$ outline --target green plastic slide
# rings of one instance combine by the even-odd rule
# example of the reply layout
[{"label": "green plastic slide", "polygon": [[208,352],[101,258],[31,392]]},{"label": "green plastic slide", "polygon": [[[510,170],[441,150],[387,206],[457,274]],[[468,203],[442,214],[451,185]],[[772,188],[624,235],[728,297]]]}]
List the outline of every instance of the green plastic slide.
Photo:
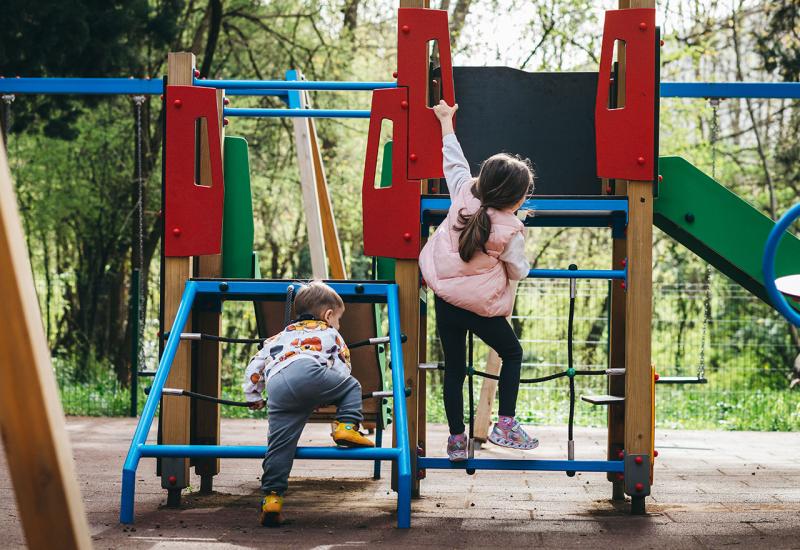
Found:
[{"label": "green plastic slide", "polygon": [[224,179],[225,183],[222,242],[222,277],[227,278],[251,278],[255,277],[253,248],[254,235],[253,212],[247,142],[243,137],[224,137]]},{"label": "green plastic slide", "polygon": [[[654,210],[654,224],[659,228],[737,283],[770,305],[763,284],[761,265],[765,243],[774,223],[770,218],[681,157],[660,157],[659,172],[664,179],[660,182]],[[775,265],[778,276],[800,273],[800,240],[787,233],[778,249]]]}]

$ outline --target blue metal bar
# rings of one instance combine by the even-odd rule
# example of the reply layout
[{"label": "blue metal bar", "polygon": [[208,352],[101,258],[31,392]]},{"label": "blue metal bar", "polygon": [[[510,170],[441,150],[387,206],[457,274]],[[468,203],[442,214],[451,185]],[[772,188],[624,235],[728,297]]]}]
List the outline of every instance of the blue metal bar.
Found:
[{"label": "blue metal bar", "polygon": [[286,98],[289,92],[286,90],[269,90],[247,89],[239,89],[235,90],[225,90],[225,96],[272,96]]},{"label": "blue metal bar", "polygon": [[787,230],[800,215],[800,204],[796,204],[780,218],[771,231],[766,242],[762,262],[762,269],[765,287],[770,300],[776,309],[788,320],[796,326],[800,326],[800,314],[794,310],[785,297],[777,288],[775,281],[776,277],[774,263],[778,247]]},{"label": "blue metal bar", "polygon": [[327,81],[304,81],[266,80],[221,80],[199,79],[195,78],[193,83],[197,86],[220,88],[225,90],[242,89],[266,89],[289,90],[328,91],[369,91],[378,89],[397,88],[397,82],[349,82]]},{"label": "blue metal bar", "polygon": [[[267,297],[272,296],[285,296],[289,285],[297,285],[297,282],[287,281],[230,280],[193,280],[197,294],[206,295],[216,295],[224,299],[239,300],[256,295]],[[354,282],[339,282],[329,281],[325,283],[330,286],[340,295],[344,297],[352,297],[367,298],[376,302],[384,302],[389,294],[391,284],[375,282],[358,283]],[[404,386],[401,384],[401,391]]]},{"label": "blue metal bar", "polygon": [[800,98],[800,83],[792,82],[721,82],[717,83],[707,82],[690,83],[686,82],[662,82],[660,88],[661,97],[726,98]]},{"label": "blue metal bar", "polygon": [[157,95],[163,93],[163,82],[161,78],[151,79],[115,78],[2,78],[0,82],[0,92],[18,94],[66,94],[89,95]]},{"label": "blue metal bar", "polygon": [[155,375],[150,393],[147,397],[143,410],[132,439],[130,448],[123,467],[120,518],[120,522],[125,524],[133,522],[135,487],[135,474],[141,455],[141,449],[144,445],[158,404],[173,361],[180,342],[180,334],[189,317],[198,287],[197,282],[187,281],[176,316]]},{"label": "blue metal bar", "polygon": [[[534,215],[539,212],[557,212],[564,211],[573,212],[577,211],[622,212],[628,213],[628,199],[597,199],[577,198],[573,199],[567,198],[549,199],[534,197],[523,202],[521,210],[532,210]],[[448,196],[430,197],[421,198],[421,211],[448,211],[451,202]]]},{"label": "blue metal bar", "polygon": [[325,109],[297,109],[253,108],[225,108],[223,112],[224,116],[237,117],[287,117],[310,118],[370,118],[370,110],[347,110]]},{"label": "blue metal bar", "polygon": [[[216,445],[143,445],[139,448],[141,457],[211,458],[256,458],[263,459],[268,448],[267,446],[238,446]],[[400,450],[396,448],[360,448],[346,449],[335,447],[298,447],[295,456],[299,459],[350,460],[394,460],[400,455]]]},{"label": "blue metal bar", "polygon": [[411,445],[409,439],[408,422],[405,392],[405,380],[400,327],[399,300],[398,287],[395,283],[387,286],[387,292],[390,345],[391,370],[393,389],[393,399],[396,440],[395,444],[400,452],[397,462],[397,491],[398,495],[397,516],[398,528],[410,528],[412,479],[411,481]]},{"label": "blue metal bar", "polygon": [[528,274],[528,278],[538,278],[542,279],[546,278],[561,279],[617,279],[626,280],[627,270],[569,270],[547,269],[531,269]]},{"label": "blue metal bar", "polygon": [[426,457],[418,457],[417,462],[417,468],[436,469],[460,469],[493,470],[538,471],[569,471],[592,472],[624,472],[624,461],[584,460],[540,460],[504,459],[470,459],[459,462],[452,462],[448,458]]}]

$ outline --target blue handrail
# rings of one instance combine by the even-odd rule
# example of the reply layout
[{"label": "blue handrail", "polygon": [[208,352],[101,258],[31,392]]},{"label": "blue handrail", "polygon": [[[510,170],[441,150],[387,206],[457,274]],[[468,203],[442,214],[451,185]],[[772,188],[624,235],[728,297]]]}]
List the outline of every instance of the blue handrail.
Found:
[{"label": "blue handrail", "polygon": [[796,326],[800,326],[800,315],[788,302],[784,296],[777,288],[775,281],[776,277],[774,264],[778,246],[785,232],[800,215],[800,204],[796,204],[780,218],[771,231],[766,242],[762,264],[762,271],[764,279],[764,284],[771,302],[780,313]]},{"label": "blue handrail", "polygon": [[325,109],[286,109],[256,108],[225,108],[223,112],[224,116],[237,117],[289,117],[312,118],[370,118],[370,110],[347,110]]},{"label": "blue handrail", "polygon": [[619,270],[569,270],[547,269],[531,269],[528,274],[528,278],[580,279],[617,279],[626,280],[627,269]]},{"label": "blue handrail", "polygon": [[208,87],[230,90],[243,88],[254,89],[306,90],[311,91],[371,91],[376,89],[397,88],[397,82],[356,82],[334,81],[311,81],[299,80],[295,81],[275,80],[219,80],[199,79],[195,78],[193,83],[197,86]]}]

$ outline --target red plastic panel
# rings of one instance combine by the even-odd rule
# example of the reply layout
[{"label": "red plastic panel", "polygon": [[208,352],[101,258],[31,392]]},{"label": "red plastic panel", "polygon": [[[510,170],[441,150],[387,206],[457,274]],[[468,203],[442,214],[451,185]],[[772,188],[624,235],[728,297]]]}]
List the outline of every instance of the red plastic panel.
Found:
[{"label": "red plastic panel", "polygon": [[[595,115],[598,177],[645,181],[653,180],[655,158],[654,154],[655,96],[655,63],[656,59],[655,42],[655,10],[647,8],[606,11]],[[625,106],[617,109],[609,109],[609,80],[612,69],[615,40],[625,41]]]},{"label": "red plastic panel", "polygon": [[[404,88],[375,90],[373,94],[362,193],[364,248],[365,255],[405,259],[418,259],[420,247],[420,180],[409,180],[406,176],[406,166],[409,112],[402,104],[408,101],[408,90]],[[392,120],[393,127],[392,186],[383,188],[375,188],[375,176],[380,146],[381,126],[384,119]]]},{"label": "red plastic panel", "polygon": [[[164,243],[166,256],[195,256],[221,253],[221,242],[224,190],[219,117],[215,89],[189,86],[168,86],[166,96],[166,128],[165,191],[164,203],[165,219],[165,232]],[[211,186],[201,186],[195,183],[195,126],[197,118],[206,118],[211,170]]]},{"label": "red plastic panel", "polygon": [[398,85],[408,87],[409,131],[409,145],[407,155],[408,179],[443,178],[442,165],[442,148],[440,124],[428,104],[427,86],[429,62],[427,47],[428,41],[438,40],[442,80],[442,97],[451,106],[455,101],[447,11],[415,8],[400,8],[398,15]]}]

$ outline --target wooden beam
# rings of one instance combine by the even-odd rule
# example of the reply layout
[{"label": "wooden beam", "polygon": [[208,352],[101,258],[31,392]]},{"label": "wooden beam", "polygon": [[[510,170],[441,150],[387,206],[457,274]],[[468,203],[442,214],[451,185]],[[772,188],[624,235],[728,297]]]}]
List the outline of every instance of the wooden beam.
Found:
[{"label": "wooden beam", "polygon": [[[318,138],[314,118],[308,118],[307,120],[316,187],[319,204],[325,252],[330,270],[330,274],[333,279],[347,279],[343,256],[328,186],[320,149],[318,143]],[[306,92],[303,92],[306,103],[310,108],[310,103]]]},{"label": "wooden beam", "polygon": [[81,497],[76,479],[71,451],[41,318],[16,200],[4,148],[0,146],[0,273],[0,300],[4,304],[0,324],[0,428],[21,521],[28,548],[49,548],[88,549],[92,547]]},{"label": "wooden beam", "polygon": [[[175,318],[185,285],[186,280],[193,276],[193,263],[191,257],[165,257],[163,308],[164,330],[170,330]],[[161,444],[190,444],[190,400],[165,396],[162,400],[161,413]],[[165,386],[170,387],[191,390],[191,347],[189,342],[180,342]],[[181,489],[189,486],[189,460],[182,458],[166,458],[161,460],[161,471],[162,487],[169,489]],[[193,85],[194,54],[182,52],[168,54],[168,84],[173,85]],[[182,331],[191,331],[191,321],[188,321]],[[171,484],[167,481],[172,475],[176,478],[175,484]]]},{"label": "wooden beam", "polygon": [[317,279],[328,279],[328,272],[325,260],[325,249],[320,209],[320,202],[317,188],[309,125],[307,119],[301,118],[293,118],[295,141],[306,222],[312,268],[312,276]]}]

